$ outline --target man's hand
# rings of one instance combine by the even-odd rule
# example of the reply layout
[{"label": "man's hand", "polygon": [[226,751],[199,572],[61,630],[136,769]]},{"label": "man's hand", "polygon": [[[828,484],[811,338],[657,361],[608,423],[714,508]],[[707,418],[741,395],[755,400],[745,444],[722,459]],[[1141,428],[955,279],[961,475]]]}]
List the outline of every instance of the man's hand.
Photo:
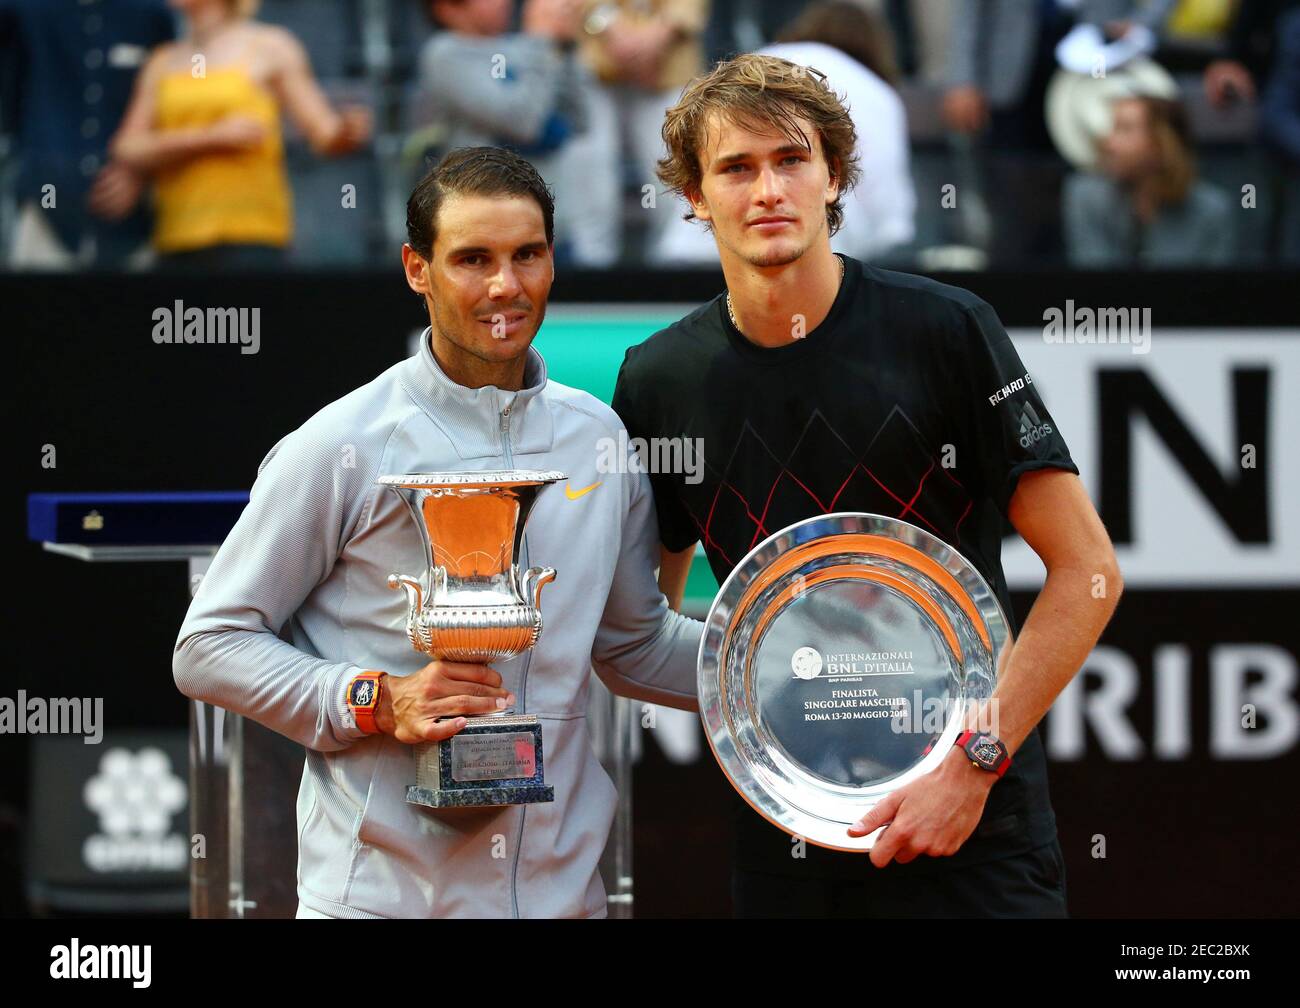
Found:
[{"label": "man's hand", "polygon": [[87,196],[87,203],[91,212],[109,221],[119,220],[129,214],[136,204],[143,189],[144,181],[141,175],[119,162],[110,162],[98,174]]},{"label": "man's hand", "polygon": [[1205,93],[1211,104],[1218,108],[1222,108],[1234,102],[1254,101],[1255,97],[1255,90],[1253,78],[1245,66],[1237,61],[1222,59],[1212,61],[1205,69],[1203,77],[1203,85]]},{"label": "man's hand", "polygon": [[582,6],[579,0],[526,0],[522,13],[521,26],[525,33],[547,37],[558,43],[573,40],[577,32],[582,12]]},{"label": "man's hand", "polygon": [[369,108],[359,105],[348,105],[340,108],[335,133],[323,149],[323,153],[333,156],[340,156],[348,154],[364,146],[370,139],[373,129],[373,117]]},{"label": "man's hand", "polygon": [[[376,725],[382,733],[394,736],[400,742],[408,744],[443,741],[464,727],[465,719],[451,715],[472,715],[493,713],[514,704],[515,696],[502,687],[501,676],[488,665],[433,660],[411,676],[385,675],[375,716]],[[437,718],[451,718],[440,722]]]},{"label": "man's hand", "polygon": [[225,117],[208,128],[207,138],[211,147],[222,152],[239,153],[257,148],[265,141],[267,134],[265,127],[257,120],[249,116],[237,114]]},{"label": "man's hand", "polygon": [[614,65],[620,68],[623,81],[645,88],[653,88],[668,50],[677,33],[673,25],[657,22],[634,23],[621,19],[611,24],[603,36],[606,51]]},{"label": "man's hand", "polygon": [[950,89],[944,94],[942,102],[942,116],[948,127],[959,133],[973,134],[982,130],[988,122],[989,112],[987,100],[980,89],[972,85],[962,85]]},{"label": "man's hand", "polygon": [[950,856],[968,839],[980,820],[989,791],[998,778],[995,774],[976,768],[962,750],[953,745],[952,751],[937,769],[889,795],[847,831],[852,838],[866,836],[884,824],[889,824],[878,838],[869,856],[875,867],[884,868],[892,859],[901,864],[910,862],[919,855]]}]

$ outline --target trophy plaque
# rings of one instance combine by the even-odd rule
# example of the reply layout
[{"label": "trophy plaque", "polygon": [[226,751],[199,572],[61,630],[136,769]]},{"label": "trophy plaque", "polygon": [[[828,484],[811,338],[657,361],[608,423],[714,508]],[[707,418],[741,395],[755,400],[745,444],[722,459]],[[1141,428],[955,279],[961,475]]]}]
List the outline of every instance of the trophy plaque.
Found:
[{"label": "trophy plaque", "polygon": [[[388,587],[405,591],[407,605],[406,633],[414,649],[436,659],[472,663],[507,660],[534,647],[541,633],[540,592],[556,575],[554,568],[534,566],[520,572],[519,559],[526,522],[540,490],[567,477],[556,471],[507,470],[471,473],[436,473],[382,476],[376,483],[389,487],[405,501],[418,531],[427,568],[425,580],[406,574],[390,574]],[[554,789],[544,784],[542,732],[538,717],[504,710],[490,715],[466,716],[466,726],[447,740],[415,744],[416,780],[407,790],[406,802],[436,808],[483,807],[554,801]]]},{"label": "trophy plaque", "polygon": [[701,720],[715,757],[736,791],[761,815],[791,835],[834,850],[869,851],[883,828],[858,839],[846,830],[888,794],[934,769],[948,754],[973,703],[985,714],[1008,638],[1008,624],[993,591],[967,559],[938,538],[904,521],[867,513],[833,513],[795,523],[758,544],[728,575],[708,614],[699,654],[698,681]]}]

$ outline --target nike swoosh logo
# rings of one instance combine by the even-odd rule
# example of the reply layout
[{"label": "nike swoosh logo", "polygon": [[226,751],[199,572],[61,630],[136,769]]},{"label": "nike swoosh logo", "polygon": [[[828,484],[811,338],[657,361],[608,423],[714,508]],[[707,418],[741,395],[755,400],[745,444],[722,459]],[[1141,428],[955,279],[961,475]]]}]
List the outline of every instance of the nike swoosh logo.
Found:
[{"label": "nike swoosh logo", "polygon": [[566,482],[565,493],[569,500],[575,500],[598,487],[604,481],[599,481],[579,490],[572,490]]}]

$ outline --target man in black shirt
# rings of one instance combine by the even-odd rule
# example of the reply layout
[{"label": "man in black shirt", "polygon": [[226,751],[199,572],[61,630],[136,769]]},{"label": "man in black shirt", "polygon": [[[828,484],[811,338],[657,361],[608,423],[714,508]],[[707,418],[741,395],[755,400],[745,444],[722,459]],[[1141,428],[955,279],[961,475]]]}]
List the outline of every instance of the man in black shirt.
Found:
[{"label": "man in black shirt", "polygon": [[853,123],[835,95],[812,73],[773,57],[748,55],[724,62],[689,86],[666,118],[660,179],[685,197],[717,241],[728,291],[626,353],[613,403],[633,438],[681,438],[704,449],[688,473],[652,472],[662,543],[661,588],[678,607],[697,541],[721,582],[755,545],[793,522],[833,511],[861,511],[901,518],[941,538],[974,564],[1012,615],[999,549],[1006,518],[1045,562],[1048,580],[1012,647],[994,695],[1000,738],[1012,760],[1004,777],[979,768],[956,746],[938,769],[895,792],[848,831],[861,837],[888,823],[869,856],[806,846],[736,802],[734,906],[741,916],[1064,916],[1064,876],[1037,723],[1089,653],[1113,611],[1122,586],[1111,543],[1081,483],[1067,446],[992,308],[969,292],[832,254],[829,240],[841,220],[840,199],[857,179]]}]

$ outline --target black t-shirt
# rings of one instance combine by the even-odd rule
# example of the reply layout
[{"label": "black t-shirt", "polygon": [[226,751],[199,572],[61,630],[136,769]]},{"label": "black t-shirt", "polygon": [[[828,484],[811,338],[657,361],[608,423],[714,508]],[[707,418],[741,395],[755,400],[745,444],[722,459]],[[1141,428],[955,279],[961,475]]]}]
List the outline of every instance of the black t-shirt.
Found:
[{"label": "black t-shirt", "polygon": [[[728,319],[724,293],[626,353],[612,403],[633,438],[700,438],[703,450],[702,479],[683,473],[651,473],[662,543],[678,552],[701,540],[719,584],[758,543],[794,522],[834,511],[870,512],[899,518],[930,532],[960,551],[991,585],[1015,630],[1000,553],[1008,503],[1021,473],[1046,467],[1078,472],[1061,435],[992,307],[965,290],[845,258],[845,277],[827,318],[803,339],[777,348],[760,348],[741,335]],[[1050,842],[1056,837],[1042,746],[1037,728],[1024,741],[1005,776],[992,787],[979,826],[952,858],[920,857],[905,865],[891,864],[889,872],[918,872],[1005,856]],[[806,860],[791,857],[792,839],[736,799],[736,854],[738,867],[773,872],[861,878],[876,870],[865,857],[806,845]]]}]

